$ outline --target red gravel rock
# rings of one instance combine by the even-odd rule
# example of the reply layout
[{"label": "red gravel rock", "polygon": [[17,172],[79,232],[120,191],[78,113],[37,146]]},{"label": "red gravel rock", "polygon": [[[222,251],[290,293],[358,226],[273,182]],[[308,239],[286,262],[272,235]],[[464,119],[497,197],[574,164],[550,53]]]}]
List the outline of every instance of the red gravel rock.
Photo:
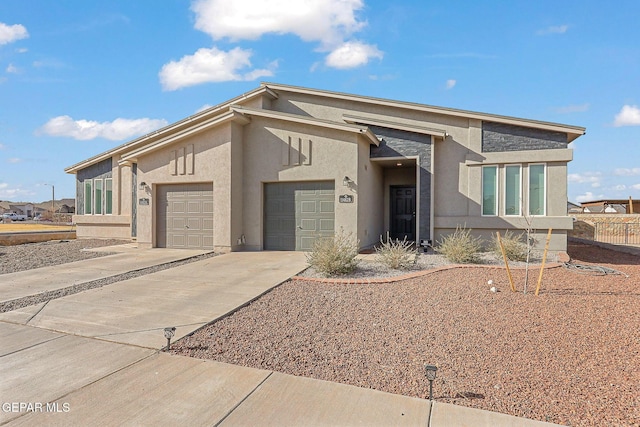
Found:
[{"label": "red gravel rock", "polygon": [[[575,263],[592,263],[622,271],[630,276],[615,275],[597,276],[581,274],[562,268],[545,270],[542,291],[538,297],[533,295],[539,270],[530,271],[528,293],[523,295],[524,271],[513,272],[519,293],[511,293],[505,270],[464,268],[444,271],[396,283],[361,285],[316,283],[299,280],[287,282],[246,307],[176,343],[173,351],[185,355],[337,382],[422,398],[428,397],[428,387],[423,368],[424,363],[435,363],[439,368],[434,390],[436,400],[545,421],[575,426],[640,425],[640,257],[578,244],[570,246],[569,252]],[[489,292],[489,278],[501,292]]]}]

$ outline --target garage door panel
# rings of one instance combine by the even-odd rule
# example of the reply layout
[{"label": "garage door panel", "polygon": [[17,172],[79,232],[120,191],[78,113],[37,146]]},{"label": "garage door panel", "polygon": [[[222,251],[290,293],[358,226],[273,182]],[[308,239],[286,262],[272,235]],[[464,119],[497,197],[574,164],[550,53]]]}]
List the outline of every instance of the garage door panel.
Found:
[{"label": "garage door panel", "polygon": [[209,184],[187,184],[159,186],[158,191],[157,228],[156,234],[157,246],[162,247],[204,249],[213,249],[213,185]]},{"label": "garage door panel", "polygon": [[327,219],[323,219],[319,221],[319,230],[323,232],[333,232],[335,229],[335,221],[333,220]]},{"label": "garage door panel", "polygon": [[319,206],[319,211],[323,213],[333,213],[335,210],[335,206],[334,201],[320,201]]},{"label": "garage door panel", "polygon": [[335,212],[334,205],[335,192],[333,182],[301,182],[271,183],[265,184],[264,191],[265,196],[264,205],[265,209],[264,216],[264,248],[271,250],[310,250],[318,236],[332,236]]},{"label": "garage door panel", "polygon": [[316,201],[301,201],[301,205],[300,208],[301,212],[306,213],[316,213],[317,211]]}]

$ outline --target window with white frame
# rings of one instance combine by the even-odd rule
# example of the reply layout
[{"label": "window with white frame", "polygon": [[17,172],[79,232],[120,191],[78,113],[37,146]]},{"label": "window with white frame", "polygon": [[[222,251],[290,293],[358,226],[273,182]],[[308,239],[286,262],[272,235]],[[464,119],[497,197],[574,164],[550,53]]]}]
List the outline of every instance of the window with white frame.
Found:
[{"label": "window with white frame", "polygon": [[94,211],[93,211],[95,215],[101,215],[103,212],[102,203],[103,205],[103,187],[102,189],[103,179],[94,179]]},{"label": "window with white frame", "polygon": [[505,167],[505,183],[504,188],[505,196],[504,201],[505,206],[504,213],[506,215],[521,215],[521,165],[509,165]]},{"label": "window with white frame", "polygon": [[531,164],[529,167],[529,193],[528,197],[529,207],[528,211],[530,215],[546,215],[546,164]]},{"label": "window with white frame", "polygon": [[93,194],[93,189],[92,180],[84,180],[84,187],[85,188],[84,195],[84,214],[87,215],[92,214]]},{"label": "window with white frame", "polygon": [[112,178],[106,178],[104,179],[88,179],[84,180],[84,215],[111,215],[113,212],[113,182]]},{"label": "window with white frame", "polygon": [[[512,165],[488,165],[482,167],[482,205],[481,210],[483,216],[495,216],[499,213],[506,216],[521,216],[526,212],[530,215],[546,216],[546,164],[532,164],[525,166],[518,164]],[[527,191],[523,192],[523,170],[528,171],[528,182]]]},{"label": "window with white frame", "polygon": [[112,197],[112,179],[108,177],[105,181],[105,214],[110,215],[111,215],[113,210]]},{"label": "window with white frame", "polygon": [[497,166],[483,166],[482,171],[482,215],[487,216],[493,216],[497,215],[498,189],[497,170]]}]

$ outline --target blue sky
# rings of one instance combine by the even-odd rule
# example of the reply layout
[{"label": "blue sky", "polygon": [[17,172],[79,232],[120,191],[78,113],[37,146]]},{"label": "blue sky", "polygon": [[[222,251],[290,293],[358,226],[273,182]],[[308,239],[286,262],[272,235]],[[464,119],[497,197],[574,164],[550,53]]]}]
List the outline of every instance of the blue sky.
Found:
[{"label": "blue sky", "polygon": [[78,0],[3,0],[0,4],[0,200],[37,201],[49,200],[53,183],[57,197],[74,197],[74,176],[63,173],[64,168],[148,132],[257,87],[261,80],[581,126],[588,132],[573,143],[574,160],[569,167],[569,200],[576,201],[604,198],[640,198],[640,10],[638,0],[603,1],[478,1],[424,0],[391,2],[378,0],[114,0],[105,2]]}]

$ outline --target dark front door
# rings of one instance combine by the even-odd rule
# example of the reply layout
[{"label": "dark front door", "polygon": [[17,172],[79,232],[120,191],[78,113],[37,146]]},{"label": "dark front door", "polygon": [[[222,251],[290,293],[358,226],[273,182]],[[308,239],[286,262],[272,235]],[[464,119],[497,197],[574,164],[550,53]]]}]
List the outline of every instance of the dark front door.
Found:
[{"label": "dark front door", "polygon": [[390,203],[391,207],[390,220],[390,238],[403,240],[406,237],[408,241],[415,240],[416,218],[416,195],[415,186],[392,186],[390,189]]}]

